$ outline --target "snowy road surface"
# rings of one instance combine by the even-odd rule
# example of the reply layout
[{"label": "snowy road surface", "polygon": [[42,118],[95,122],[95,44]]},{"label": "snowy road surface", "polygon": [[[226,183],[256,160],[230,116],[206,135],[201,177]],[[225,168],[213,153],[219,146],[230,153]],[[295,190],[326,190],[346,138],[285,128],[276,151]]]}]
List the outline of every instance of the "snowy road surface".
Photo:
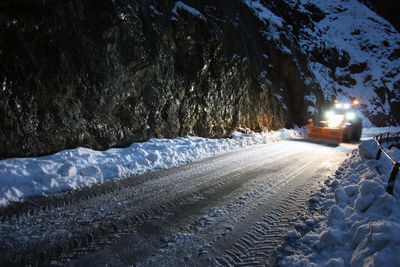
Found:
[{"label": "snowy road surface", "polygon": [[298,141],[282,141],[274,143],[251,146],[239,151],[226,153],[182,166],[148,173],[47,197],[37,198],[5,207],[0,210],[0,264],[70,264],[75,266],[104,264],[119,265],[198,265],[247,263],[251,265],[266,264],[274,259],[274,249],[283,242],[288,232],[293,229],[292,223],[306,214],[310,194],[320,189],[321,183],[334,173],[340,164],[357,145],[347,144],[333,147]]}]

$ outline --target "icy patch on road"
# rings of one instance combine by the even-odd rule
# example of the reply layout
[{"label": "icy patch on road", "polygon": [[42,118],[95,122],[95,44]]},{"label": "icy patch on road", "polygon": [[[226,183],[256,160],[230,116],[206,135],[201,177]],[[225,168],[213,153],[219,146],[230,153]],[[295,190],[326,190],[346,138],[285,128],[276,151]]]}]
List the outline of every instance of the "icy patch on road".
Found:
[{"label": "icy patch on road", "polygon": [[12,202],[17,202],[33,196],[50,194],[89,186],[109,180],[139,174],[146,172],[180,165],[230,151],[234,151],[248,146],[267,143],[287,139],[298,139],[304,137],[304,129],[297,129],[292,130],[284,129],[273,131],[266,131],[258,134],[248,130],[241,130],[242,132],[234,132],[232,138],[218,139],[213,139],[194,137],[185,137],[170,139],[153,139],[143,143],[133,143],[130,147],[119,149],[111,149],[104,151],[97,151],[81,147],[75,149],[62,151],[53,155],[34,158],[14,158],[0,161],[0,206],[5,206]]},{"label": "icy patch on road", "polygon": [[[394,197],[386,192],[386,188],[389,174],[393,165],[383,155],[380,160],[375,160],[378,149],[375,140],[369,140],[361,143],[358,150],[354,150],[350,158],[343,163],[336,172],[335,177],[330,177],[321,191],[313,196],[308,203],[315,208],[316,213],[303,222],[299,222],[296,228],[297,233],[302,233],[298,239],[293,239],[295,232],[287,232],[288,243],[281,249],[287,256],[282,258],[279,265],[284,266],[394,266],[398,264],[398,257],[400,250],[400,182],[396,182]],[[400,150],[396,148],[387,151],[396,161],[400,160]]]}]

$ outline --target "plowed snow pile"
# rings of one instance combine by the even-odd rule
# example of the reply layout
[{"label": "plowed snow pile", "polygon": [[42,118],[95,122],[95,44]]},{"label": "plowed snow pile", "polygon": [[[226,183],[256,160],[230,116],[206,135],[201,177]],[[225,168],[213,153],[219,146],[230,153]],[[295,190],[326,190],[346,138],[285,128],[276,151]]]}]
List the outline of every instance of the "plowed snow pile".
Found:
[{"label": "plowed snow pile", "polygon": [[81,147],[75,149],[62,151],[53,155],[34,158],[19,158],[0,160],[0,206],[4,206],[12,202],[16,202],[34,196],[50,194],[80,188],[109,180],[125,177],[151,171],[180,165],[226,152],[238,150],[251,145],[267,143],[287,139],[304,137],[304,129],[283,129],[275,131],[265,131],[258,134],[245,129],[240,132],[234,132],[232,138],[214,139],[195,137],[185,137],[170,139],[153,139],[143,143],[134,143],[126,148],[97,151]]},{"label": "plowed snow pile", "polygon": [[[350,158],[343,163],[336,173],[334,177],[330,177],[323,189],[310,199],[310,205],[315,207],[315,212],[306,222],[299,222],[295,230],[287,234],[288,244],[283,248],[284,254],[289,255],[281,259],[280,266],[393,266],[397,266],[400,253],[400,181],[396,182],[394,196],[385,192],[389,175],[392,165],[383,154],[380,160],[375,160],[378,149],[375,140],[369,140],[361,143],[358,150],[354,150]],[[400,152],[396,147],[388,152],[396,161],[400,161]]]}]

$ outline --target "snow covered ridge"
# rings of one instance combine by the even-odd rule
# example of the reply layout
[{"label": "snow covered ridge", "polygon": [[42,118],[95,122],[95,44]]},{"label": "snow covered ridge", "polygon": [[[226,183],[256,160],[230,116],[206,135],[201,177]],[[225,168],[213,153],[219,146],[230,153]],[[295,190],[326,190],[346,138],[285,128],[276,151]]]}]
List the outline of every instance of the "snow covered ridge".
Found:
[{"label": "snow covered ridge", "polygon": [[[281,36],[283,34],[297,44],[299,49],[308,59],[308,67],[315,79],[307,79],[308,85],[315,83],[321,85],[317,90],[306,95],[304,99],[309,103],[307,109],[310,113],[317,112],[320,103],[317,96],[322,89],[325,100],[331,101],[337,99],[343,102],[349,102],[353,97],[361,100],[360,110],[363,118],[363,125],[367,127],[397,124],[398,120],[394,113],[400,102],[399,84],[400,80],[400,74],[399,70],[400,60],[398,53],[400,49],[400,34],[390,23],[357,0],[330,0],[283,0],[291,9],[296,10],[311,18],[310,23],[303,23],[299,31],[293,31],[293,26],[291,20],[277,9],[272,10],[267,6],[274,6],[274,1],[241,0],[253,11],[255,15],[268,26],[268,32],[265,36],[269,42],[271,38],[278,43],[282,43]],[[281,51],[287,54],[293,54],[292,50],[283,44],[279,44]]]},{"label": "snow covered ridge", "polygon": [[259,2],[260,1],[248,0],[244,0],[244,3],[252,9],[253,9],[255,13],[261,20],[268,21],[280,28],[282,28],[284,23],[283,19],[277,16],[270,10]]},{"label": "snow covered ridge", "polygon": [[142,143],[135,143],[124,149],[110,149],[102,152],[84,148],[62,151],[53,155],[34,158],[17,158],[0,160],[0,206],[5,206],[11,202],[17,202],[30,197],[55,193],[63,191],[76,189],[113,179],[139,174],[154,170],[176,166],[225,152],[237,150],[247,146],[277,141],[285,139],[302,138],[303,130],[299,129],[292,130],[283,129],[276,131],[268,131],[260,133],[255,133],[248,130],[246,134],[235,132],[231,139],[210,139],[195,137],[187,137],[171,139],[155,139]]},{"label": "snow covered ridge", "polygon": [[[305,27],[300,35],[300,44],[304,54],[311,55],[313,50],[324,51],[337,48],[341,55],[346,55],[349,61],[346,66],[338,67],[333,72],[328,63],[333,59],[326,58],[318,60],[309,56],[309,67],[314,74],[323,91],[325,99],[337,99],[344,102],[354,97],[361,99],[363,113],[366,117],[363,121],[364,125],[368,127],[372,126],[367,117],[374,117],[379,114],[384,114],[390,117],[393,112],[391,107],[400,101],[397,84],[400,80],[400,74],[398,70],[400,58],[395,56],[400,47],[400,35],[390,23],[379,16],[357,0],[342,1],[338,0],[302,0],[298,1],[286,0],[293,8],[297,7],[307,13],[307,5],[314,5],[326,15],[323,19],[315,23],[315,28]],[[385,88],[387,96],[379,96],[381,88]]]},{"label": "snow covered ridge", "polygon": [[207,20],[203,14],[196,9],[187,5],[180,1],[177,1],[174,6],[173,10],[172,11],[175,15],[179,16],[177,10],[180,9],[184,10],[190,13],[194,16],[196,16],[200,18],[201,20],[206,21],[208,21]]},{"label": "snow covered ridge", "polygon": [[[374,160],[379,147],[373,139],[361,143],[358,150],[353,151],[351,157],[343,163],[336,173],[335,177],[330,177],[325,187],[310,200],[318,212],[304,222],[299,223],[296,230],[289,232],[287,237],[289,241],[287,246],[283,248],[290,255],[281,259],[281,266],[397,266],[400,252],[400,181],[396,181],[394,195],[389,195],[386,191],[387,182],[392,165],[384,156],[379,160]],[[395,148],[388,152],[395,160],[400,161],[400,151]],[[308,232],[309,227],[316,229]]]}]

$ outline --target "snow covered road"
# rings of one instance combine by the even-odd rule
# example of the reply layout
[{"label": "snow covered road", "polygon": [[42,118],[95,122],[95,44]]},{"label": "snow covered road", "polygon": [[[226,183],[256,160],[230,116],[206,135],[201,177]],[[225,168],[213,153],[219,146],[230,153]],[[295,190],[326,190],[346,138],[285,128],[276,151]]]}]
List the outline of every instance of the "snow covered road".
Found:
[{"label": "snow covered road", "polygon": [[198,265],[246,263],[252,265],[263,264],[274,259],[274,249],[284,241],[284,237],[294,228],[291,223],[306,215],[310,194],[317,191],[328,176],[333,175],[340,164],[357,145],[350,144],[333,147],[298,141],[283,141],[274,143],[251,146],[235,152],[230,152],[185,165],[143,174],[119,180],[110,181],[87,188],[12,204],[0,210],[0,235],[2,242],[0,246],[0,264],[18,264],[69,263],[76,266],[105,264],[118,265]]}]

